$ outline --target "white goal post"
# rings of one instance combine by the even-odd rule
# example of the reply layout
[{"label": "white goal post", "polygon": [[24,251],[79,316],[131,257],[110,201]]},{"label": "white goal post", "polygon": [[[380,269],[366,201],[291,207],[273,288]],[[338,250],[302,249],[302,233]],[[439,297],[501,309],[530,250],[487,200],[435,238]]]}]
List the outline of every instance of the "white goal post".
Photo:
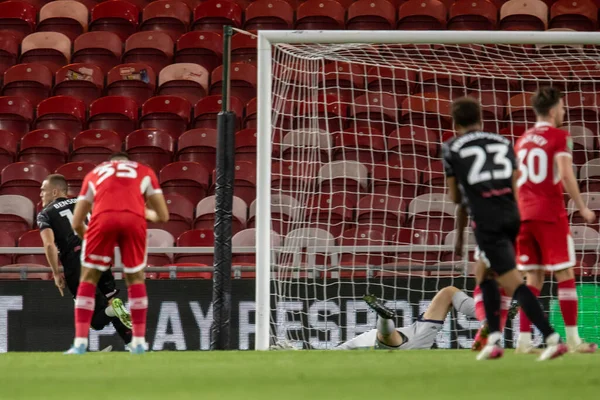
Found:
[{"label": "white goal post", "polygon": [[[354,286],[344,290],[341,283],[351,285],[361,263],[365,264],[360,289],[368,288],[394,295],[396,289],[391,282],[401,276],[404,284],[420,274],[436,282],[445,279],[460,287],[468,280],[466,264],[445,256],[453,250],[446,221],[432,220],[454,212],[444,202],[439,175],[429,176],[430,171],[440,172],[435,148],[453,132],[446,113],[449,102],[459,94],[481,96],[484,109],[484,130],[502,130],[514,138],[531,122],[525,98],[520,105],[517,96],[527,96],[537,85],[558,83],[565,92],[567,103],[580,94],[600,92],[600,32],[545,31],[541,32],[507,31],[258,31],[256,254],[256,350],[268,350],[274,336],[297,343],[299,348],[330,348],[351,335],[335,333],[351,322],[339,316],[345,309],[321,296],[332,284],[341,299],[347,291],[356,295],[346,303],[358,308],[353,299],[362,296]],[[590,178],[598,145],[599,121],[595,96],[592,103],[567,104],[571,113],[567,124],[585,156],[586,165],[577,165],[580,178]],[[409,239],[408,245],[400,239],[401,233],[390,234],[390,220],[360,219],[360,200],[367,196],[387,196],[398,199],[404,210],[398,217],[412,231],[434,233],[433,241]],[[377,169],[396,164],[401,173],[421,176],[407,189],[408,178],[402,176],[397,195],[392,194],[392,171],[383,175],[379,191],[375,190]],[[575,246],[579,252],[598,253],[599,237],[585,228]],[[362,228],[370,232],[381,230],[382,237],[367,244],[357,239],[349,245],[341,232],[356,232]],[[393,135],[407,126],[423,148],[406,154],[408,143]],[[319,293],[319,306],[279,309],[282,300],[301,303],[314,293]],[[275,188],[271,182],[280,171],[272,171],[272,165],[303,169],[298,175],[281,176]],[[312,213],[309,201],[332,206],[327,215]],[[338,195],[348,213],[333,211],[331,195]],[[284,226],[279,245],[272,240],[273,225]],[[281,196],[291,197],[287,212],[275,212],[273,207],[282,207]],[[371,139],[367,146],[359,146],[356,138],[366,130]],[[336,168],[343,168],[341,187],[333,182]],[[428,215],[423,225],[414,225],[420,210]],[[376,110],[363,102],[370,97],[381,102]],[[437,103],[435,113],[423,105],[430,100]],[[587,274],[581,279],[597,283],[596,274]],[[374,257],[390,268],[374,267]],[[428,253],[435,252],[439,264],[432,263]],[[329,226],[331,235],[317,240],[310,235],[326,235]],[[383,98],[398,106],[385,108]],[[391,150],[391,137],[400,142]],[[282,324],[293,324],[295,334]],[[297,314],[297,318],[287,319],[286,313]],[[283,321],[273,321],[274,315],[283,316]],[[355,153],[343,151],[349,144]],[[414,164],[404,158],[416,156]],[[378,79],[388,79],[386,88]],[[315,171],[304,170],[315,163]],[[363,332],[371,319],[361,325]],[[353,327],[346,332],[361,333]],[[342,261],[350,253],[350,262]],[[589,195],[590,204],[597,200]],[[405,197],[406,190],[415,190]]]}]

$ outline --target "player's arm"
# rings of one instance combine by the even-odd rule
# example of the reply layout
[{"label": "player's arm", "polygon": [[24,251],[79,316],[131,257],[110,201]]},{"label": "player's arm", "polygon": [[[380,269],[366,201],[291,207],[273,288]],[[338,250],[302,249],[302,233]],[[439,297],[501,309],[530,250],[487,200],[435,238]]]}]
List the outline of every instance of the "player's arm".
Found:
[{"label": "player's arm", "polygon": [[42,241],[45,255],[52,270],[55,283],[61,294],[61,297],[65,295],[63,290],[65,286],[64,279],[60,273],[60,270],[58,256],[58,250],[56,247],[54,233],[51,228],[47,214],[43,213],[38,214],[37,223]]},{"label": "player's arm", "polygon": [[445,142],[442,146],[442,159],[444,167],[448,189],[448,194],[451,200],[456,204],[462,204],[462,196],[457,183],[453,167],[452,166],[452,159],[449,147]]},{"label": "player's arm", "polygon": [[516,202],[517,201],[518,203],[518,187],[517,183],[519,178],[520,173],[518,170],[514,170],[513,172],[512,179],[512,186],[513,194]]},{"label": "player's arm", "polygon": [[572,140],[570,137],[566,137],[566,142],[564,151],[558,152],[555,156],[555,161],[557,165],[559,174],[564,188],[567,192],[582,216],[587,223],[592,223],[595,219],[595,213],[588,208],[581,195],[573,169],[572,162],[571,147],[572,149]]},{"label": "player's arm", "polygon": [[80,197],[76,204],[73,215],[72,227],[79,237],[83,239],[86,231],[87,227],[85,223],[87,216],[91,211],[92,207],[92,203]]},{"label": "player's arm", "polygon": [[150,180],[145,189],[144,194],[147,203],[147,207],[145,210],[145,216],[148,221],[153,222],[167,222],[169,219],[169,211],[157,178],[153,171],[150,171],[148,178]]},{"label": "player's arm", "polygon": [[466,208],[462,205],[457,206],[457,213],[456,218],[457,224],[455,241],[454,245],[455,247],[454,249],[455,253],[458,257],[462,257],[463,253],[464,231],[468,223],[468,216]]}]

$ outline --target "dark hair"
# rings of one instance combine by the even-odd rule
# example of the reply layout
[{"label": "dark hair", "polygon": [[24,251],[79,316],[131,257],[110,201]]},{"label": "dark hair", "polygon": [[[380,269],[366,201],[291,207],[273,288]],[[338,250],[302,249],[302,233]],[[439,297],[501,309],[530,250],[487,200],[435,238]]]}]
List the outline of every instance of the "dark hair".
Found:
[{"label": "dark hair", "polygon": [[68,184],[65,177],[63,175],[59,174],[50,174],[46,179],[49,183],[51,185],[62,192],[67,193],[68,191]]},{"label": "dark hair", "polygon": [[452,115],[455,125],[463,127],[466,127],[481,123],[481,107],[479,101],[471,97],[463,97],[455,100],[452,104]]},{"label": "dark hair", "polygon": [[128,153],[124,152],[116,152],[111,155],[109,160],[111,161],[117,158],[124,158],[128,160],[130,160]]},{"label": "dark hair", "polygon": [[531,99],[531,103],[536,115],[541,116],[548,116],[550,110],[557,105],[562,97],[562,94],[560,90],[554,87],[545,86],[538,89],[532,97]]}]

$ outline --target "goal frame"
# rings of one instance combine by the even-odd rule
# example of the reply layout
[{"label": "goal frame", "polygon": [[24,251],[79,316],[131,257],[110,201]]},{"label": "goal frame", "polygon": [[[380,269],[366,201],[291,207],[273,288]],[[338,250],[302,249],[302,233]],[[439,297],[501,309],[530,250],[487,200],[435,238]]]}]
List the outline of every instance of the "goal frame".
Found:
[{"label": "goal frame", "polygon": [[318,31],[270,31],[258,31],[257,51],[258,55],[257,108],[257,131],[260,133],[257,138],[257,197],[256,220],[256,322],[255,350],[268,350],[270,341],[270,325],[271,311],[270,307],[271,251],[270,235],[271,227],[271,183],[272,117],[271,113],[272,95],[272,45],[279,44],[400,44],[506,44],[510,45],[527,44],[558,45],[600,45],[600,32],[530,31]]}]

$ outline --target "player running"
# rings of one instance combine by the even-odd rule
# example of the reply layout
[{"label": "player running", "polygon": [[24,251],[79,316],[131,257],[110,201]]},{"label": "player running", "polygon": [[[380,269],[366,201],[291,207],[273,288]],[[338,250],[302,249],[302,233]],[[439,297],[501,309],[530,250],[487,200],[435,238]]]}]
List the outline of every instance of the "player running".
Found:
[{"label": "player running", "polygon": [[442,289],[435,296],[425,312],[412,324],[406,327],[396,328],[393,321],[396,316],[395,312],[387,307],[375,295],[365,295],[363,298],[370,308],[378,313],[377,328],[366,332],[336,347],[335,350],[349,350],[370,348],[398,350],[427,349],[432,348],[438,333],[442,328],[447,314],[451,307],[471,318],[476,318],[475,304],[474,300],[458,288],[450,286]]},{"label": "player running", "polygon": [[[475,236],[478,245],[479,263],[476,272],[476,279],[482,294],[486,317],[490,332],[487,343],[477,356],[478,360],[499,358],[504,354],[501,345],[500,313],[501,301],[498,283],[503,287],[507,295],[516,299],[524,311],[543,334],[547,347],[538,359],[545,360],[557,357],[565,353],[567,349],[547,320],[536,298],[524,283],[516,267],[514,243],[519,230],[520,221],[519,214],[514,195],[516,187],[517,174],[515,156],[510,142],[505,138],[497,134],[482,132],[481,109],[479,102],[471,98],[461,98],[452,103],[452,116],[459,136],[445,143],[442,148],[444,164],[450,196],[455,203],[459,204],[457,217],[459,225],[466,225],[467,211],[470,215]],[[496,275],[495,279],[489,275],[489,271],[482,266],[491,269]]]},{"label": "player running", "polygon": [[[596,215],[586,205],[582,199],[572,165],[572,140],[568,132],[558,129],[562,124],[565,112],[562,96],[558,88],[544,87],[538,90],[532,98],[532,105],[537,117],[537,122],[533,128],[525,132],[517,142],[515,150],[519,161],[520,176],[517,182],[518,202],[522,223],[517,239],[517,251],[518,269],[526,272],[527,284],[534,295],[539,296],[544,282],[544,271],[552,271],[558,284],[558,297],[561,311],[566,328],[567,344],[571,352],[592,353],[596,351],[598,345],[584,342],[579,336],[577,324],[578,302],[574,277],[575,253],[563,197],[563,187],[568,193],[586,222],[593,223]],[[517,342],[516,352],[526,353],[534,351],[531,344],[531,322],[522,311],[520,317],[520,332]]]},{"label": "player running", "polygon": [[[43,243],[45,254],[54,276],[55,284],[63,297],[65,283],[74,299],[78,289],[81,269],[81,240],[74,232],[71,226],[76,200],[67,198],[68,185],[63,175],[55,174],[47,177],[42,183],[40,195],[44,209],[37,215],[37,223]],[[107,324],[111,323],[126,345],[131,341],[131,319],[121,300],[116,297],[119,291],[116,287],[114,277],[109,269],[101,275],[95,295],[95,305],[90,326],[95,330],[102,330]],[[59,258],[64,270],[64,277],[59,271]]]},{"label": "player running", "polygon": [[[148,302],[143,270],[146,265],[147,220],[154,222],[167,222],[169,217],[167,206],[154,171],[147,166],[131,161],[126,153],[118,153],[111,157],[110,161],[99,165],[85,177],[74,213],[72,226],[79,236],[84,238],[83,244],[81,281],[77,294],[75,312],[75,338],[73,346],[66,354],[82,354],[86,352],[88,341],[88,332],[94,307],[96,286],[103,272],[108,271],[113,261],[115,246],[119,247],[128,291],[133,329],[133,336],[129,348],[132,353],[139,354],[144,353],[147,345],[145,341],[146,319]],[[93,209],[93,214],[88,228],[84,223],[86,215]],[[145,207],[146,201],[151,209]]]}]

